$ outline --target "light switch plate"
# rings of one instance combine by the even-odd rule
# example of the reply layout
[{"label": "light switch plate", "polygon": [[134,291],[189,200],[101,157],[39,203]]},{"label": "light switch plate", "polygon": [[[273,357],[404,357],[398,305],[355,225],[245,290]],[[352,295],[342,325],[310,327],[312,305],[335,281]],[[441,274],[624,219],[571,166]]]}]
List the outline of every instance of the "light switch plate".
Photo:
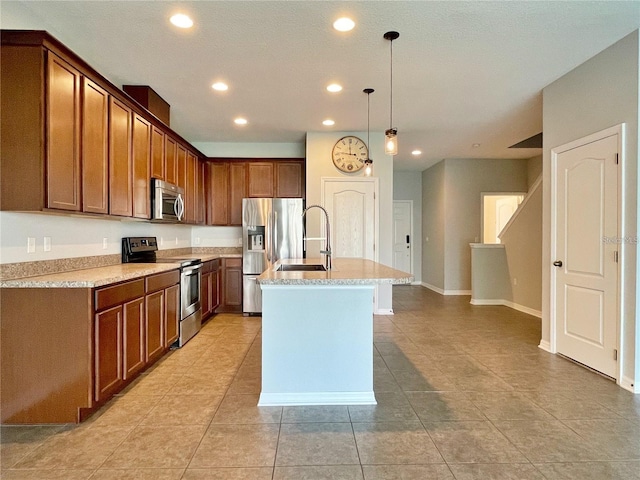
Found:
[{"label": "light switch plate", "polygon": [[44,237],[43,240],[43,250],[46,252],[51,251],[51,237]]},{"label": "light switch plate", "polygon": [[102,247],[103,249],[107,249],[108,247],[108,239],[107,237],[103,237],[103,242]]},{"label": "light switch plate", "polygon": [[35,237],[28,237],[27,240],[27,253],[35,253]]}]

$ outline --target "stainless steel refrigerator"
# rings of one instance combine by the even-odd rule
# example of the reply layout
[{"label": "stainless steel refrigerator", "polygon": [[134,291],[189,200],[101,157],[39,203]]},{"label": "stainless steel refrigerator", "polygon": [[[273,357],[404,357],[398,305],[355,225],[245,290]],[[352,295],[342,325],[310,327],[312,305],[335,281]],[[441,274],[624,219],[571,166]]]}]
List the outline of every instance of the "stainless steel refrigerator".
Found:
[{"label": "stainless steel refrigerator", "polygon": [[242,217],[243,227],[242,231],[243,245],[243,312],[247,314],[252,313],[260,313],[262,309],[262,302],[260,286],[256,282],[257,277],[265,270],[272,267],[279,259],[303,258],[303,199],[269,198],[244,198],[243,203]]}]

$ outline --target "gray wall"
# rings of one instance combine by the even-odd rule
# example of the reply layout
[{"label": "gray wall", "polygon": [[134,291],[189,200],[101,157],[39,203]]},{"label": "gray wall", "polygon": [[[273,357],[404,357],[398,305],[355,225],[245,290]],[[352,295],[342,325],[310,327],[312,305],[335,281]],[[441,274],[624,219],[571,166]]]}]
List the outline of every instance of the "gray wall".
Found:
[{"label": "gray wall", "polygon": [[422,176],[416,172],[394,171],[393,184],[393,200],[413,200],[413,233],[412,231],[413,254],[412,265],[415,282],[420,283],[422,276],[422,182]]},{"label": "gray wall", "polygon": [[444,225],[445,221],[444,160],[422,172],[422,283],[444,291],[444,254],[445,246],[444,242],[445,234]]},{"label": "gray wall", "polygon": [[530,158],[527,162],[528,174],[527,172],[528,185],[529,189],[534,184],[537,179],[542,173],[542,155]]},{"label": "gray wall", "polygon": [[[623,196],[625,205],[622,219],[623,235],[637,236],[638,147],[639,85],[639,37],[637,30],[548,86],[543,91],[543,263],[543,298],[542,345],[547,347],[550,337],[550,309],[551,249],[551,149],[613,126],[626,122],[626,133],[625,158],[623,166]],[[621,244],[621,267],[623,271],[622,308],[623,323],[622,368],[622,381],[628,385],[640,383],[640,360],[636,354],[640,347],[640,331],[636,314],[636,293],[638,286],[636,278],[637,244]]]},{"label": "gray wall", "polygon": [[527,192],[527,161],[516,159],[446,159],[444,174],[446,203],[445,230],[445,291],[467,291],[471,289],[471,255],[469,243],[479,242],[481,237],[481,192]]}]

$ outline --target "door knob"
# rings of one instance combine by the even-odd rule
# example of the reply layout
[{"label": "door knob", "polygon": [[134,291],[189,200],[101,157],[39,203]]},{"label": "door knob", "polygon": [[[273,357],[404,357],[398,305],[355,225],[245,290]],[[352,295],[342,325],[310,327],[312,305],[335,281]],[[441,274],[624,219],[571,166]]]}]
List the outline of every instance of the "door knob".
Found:
[{"label": "door knob", "polygon": [[555,261],[554,260],[553,265],[557,267],[562,267],[563,263],[562,261]]}]

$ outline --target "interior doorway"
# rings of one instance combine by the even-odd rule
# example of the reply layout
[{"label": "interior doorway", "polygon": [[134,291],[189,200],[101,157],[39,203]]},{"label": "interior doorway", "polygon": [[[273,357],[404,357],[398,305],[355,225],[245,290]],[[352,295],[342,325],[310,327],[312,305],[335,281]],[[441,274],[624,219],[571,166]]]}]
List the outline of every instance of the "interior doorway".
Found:
[{"label": "interior doorway", "polygon": [[497,244],[501,243],[499,237],[500,234],[511,218],[524,198],[526,194],[525,192],[501,192],[497,193],[482,193],[482,243],[489,244]]}]

